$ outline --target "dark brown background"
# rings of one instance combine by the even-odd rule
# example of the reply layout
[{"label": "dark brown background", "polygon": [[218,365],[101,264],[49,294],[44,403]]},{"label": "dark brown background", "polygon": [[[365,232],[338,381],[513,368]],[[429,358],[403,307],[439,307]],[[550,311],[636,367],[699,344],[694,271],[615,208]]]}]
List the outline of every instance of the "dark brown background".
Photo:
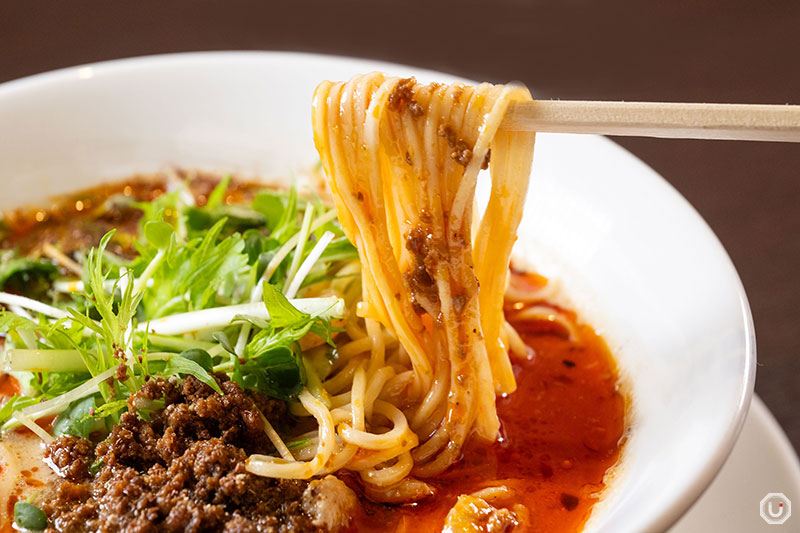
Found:
[{"label": "dark brown background", "polygon": [[[475,79],[494,81],[522,80],[542,98],[765,103],[800,103],[800,0],[749,0],[478,0],[409,2],[373,0],[262,2],[166,0],[110,1],[34,1],[0,0],[0,82],[60,67],[122,57],[178,51],[230,49],[273,49],[308,51],[378,58],[452,72]],[[636,139],[615,139],[658,171],[689,199],[718,234],[740,272],[750,300],[757,329],[759,360],[757,390],[787,431],[797,449],[800,444],[800,145],[711,141]]]}]

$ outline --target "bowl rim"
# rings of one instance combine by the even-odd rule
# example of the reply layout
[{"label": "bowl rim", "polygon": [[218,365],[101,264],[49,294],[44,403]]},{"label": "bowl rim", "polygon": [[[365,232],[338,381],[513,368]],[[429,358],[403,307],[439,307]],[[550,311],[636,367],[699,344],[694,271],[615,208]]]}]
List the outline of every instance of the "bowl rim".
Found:
[{"label": "bowl rim", "polygon": [[[603,137],[607,150],[621,151],[651,172],[651,176],[659,185],[663,193],[673,197],[671,201],[679,203],[706,228],[721,251],[732,274],[743,324],[745,376],[738,397],[735,415],[718,441],[717,448],[705,466],[694,475],[694,479],[676,497],[648,520],[646,530],[664,531],[676,523],[694,504],[710,485],[728,458],[741,431],[754,394],[757,354],[755,331],[752,314],[740,276],[718,236],[694,207],[675,187],[649,165],[621,146]],[[269,58],[306,61],[330,61],[363,66],[372,70],[412,72],[433,78],[461,79],[467,83],[476,83],[456,74],[381,60],[332,54],[288,51],[221,50],[217,51],[199,51],[144,55],[80,64],[18,78],[0,83],[0,100],[12,98],[17,94],[44,88],[50,85],[73,82],[98,76],[112,76],[130,71],[143,70],[168,63],[200,65],[210,61],[257,61]]]}]

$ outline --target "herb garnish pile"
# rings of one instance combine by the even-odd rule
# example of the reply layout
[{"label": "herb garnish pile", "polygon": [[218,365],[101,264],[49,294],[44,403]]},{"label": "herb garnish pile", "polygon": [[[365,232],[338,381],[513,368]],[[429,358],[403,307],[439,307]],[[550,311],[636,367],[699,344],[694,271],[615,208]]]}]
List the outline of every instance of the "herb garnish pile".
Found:
[{"label": "herb garnish pile", "polygon": [[[295,398],[306,384],[313,394],[333,358],[332,320],[344,316],[344,300],[327,288],[342,266],[358,260],[357,251],[344,236],[333,211],[318,201],[299,199],[294,188],[287,191],[263,190],[247,204],[226,205],[223,201],[231,178],[220,181],[203,206],[197,206],[185,185],[150,202],[136,204],[143,212],[134,244],[138,257],[129,261],[108,252],[108,244],[118,237],[113,231],[105,235],[98,246],[85,252],[81,280],[55,279],[56,267],[48,261],[28,259],[6,250],[0,276],[0,305],[0,334],[6,335],[2,371],[13,373],[23,389],[0,406],[0,430],[25,425],[47,442],[59,435],[101,436],[110,430],[127,407],[127,401],[151,376],[193,376],[219,392],[213,373],[224,373],[243,388],[285,400]],[[147,405],[135,405],[137,414],[145,419],[163,406],[157,400]],[[36,424],[36,419],[57,414],[51,433]],[[325,296],[297,298],[305,290]]]}]

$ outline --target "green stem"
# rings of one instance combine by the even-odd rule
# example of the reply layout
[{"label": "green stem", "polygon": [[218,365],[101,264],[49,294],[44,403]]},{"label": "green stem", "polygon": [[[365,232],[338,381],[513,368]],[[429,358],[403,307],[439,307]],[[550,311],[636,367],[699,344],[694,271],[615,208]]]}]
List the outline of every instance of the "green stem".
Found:
[{"label": "green stem", "polygon": [[154,346],[173,349],[181,351],[192,349],[202,349],[208,351],[215,347],[214,343],[188,339],[178,337],[148,333],[148,344]]},{"label": "green stem", "polygon": [[15,371],[42,372],[83,372],[88,371],[79,350],[41,349],[10,349],[7,353],[7,359],[10,370]]},{"label": "green stem", "polygon": [[148,265],[140,277],[134,281],[133,294],[138,295],[145,287],[149,279],[152,277],[156,270],[161,264],[166,256],[166,251],[163,249],[159,249],[152,261]]}]

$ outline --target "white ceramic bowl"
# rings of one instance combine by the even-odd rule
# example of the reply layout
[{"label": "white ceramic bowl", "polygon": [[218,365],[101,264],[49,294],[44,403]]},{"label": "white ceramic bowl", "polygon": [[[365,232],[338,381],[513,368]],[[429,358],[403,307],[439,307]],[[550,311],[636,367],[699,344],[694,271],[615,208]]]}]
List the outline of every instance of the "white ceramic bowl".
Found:
[{"label": "white ceramic bowl", "polygon": [[[651,169],[605,138],[589,136],[541,135],[537,141],[532,186],[516,252],[548,276],[562,281],[565,293],[587,320],[601,331],[613,350],[633,399],[633,423],[621,463],[589,522],[586,531],[658,531],[667,529],[697,498],[721,467],[736,439],[751,397],[756,359],[753,326],[746,298],[736,271],[716,237],[692,207]],[[451,76],[369,61],[286,53],[204,53],[140,58],[67,69],[7,83],[0,90],[0,209],[45,201],[48,197],[139,172],[158,171],[168,164],[277,176],[317,161],[309,125],[312,90],[321,79],[347,79],[353,74],[377,69],[427,80],[451,81]]]}]

